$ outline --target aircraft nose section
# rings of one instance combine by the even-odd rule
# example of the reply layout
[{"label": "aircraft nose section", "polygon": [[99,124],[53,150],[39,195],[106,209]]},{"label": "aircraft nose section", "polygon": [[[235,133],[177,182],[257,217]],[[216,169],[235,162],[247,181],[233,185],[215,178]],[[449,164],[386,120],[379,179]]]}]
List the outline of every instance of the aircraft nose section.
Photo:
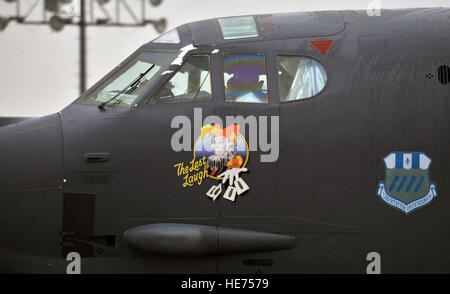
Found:
[{"label": "aircraft nose section", "polygon": [[62,141],[61,122],[58,114],[54,114],[46,117],[31,119],[0,127],[0,193],[28,190],[43,190],[60,188],[62,184]]}]

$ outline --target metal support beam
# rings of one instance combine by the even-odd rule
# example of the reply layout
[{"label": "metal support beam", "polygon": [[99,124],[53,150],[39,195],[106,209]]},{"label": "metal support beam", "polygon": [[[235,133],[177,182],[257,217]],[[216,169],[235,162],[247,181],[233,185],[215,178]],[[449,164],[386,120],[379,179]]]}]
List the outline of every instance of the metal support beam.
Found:
[{"label": "metal support beam", "polygon": [[[135,0],[116,0],[112,1],[86,0],[79,0],[80,6],[80,16],[62,11],[61,7],[66,4],[61,0],[36,0],[31,3],[30,0],[15,0],[15,15],[7,16],[0,15],[0,32],[6,29],[9,22],[14,20],[21,25],[49,25],[55,31],[61,31],[65,25],[79,25],[79,64],[80,62],[79,75],[80,79],[79,84],[80,95],[86,91],[87,85],[87,51],[87,38],[86,34],[87,26],[122,27],[141,27],[151,23],[159,34],[166,30],[167,21],[164,17],[158,20],[146,18],[146,7],[145,0],[140,0],[140,5],[135,5],[133,10],[130,2]],[[116,7],[116,18],[112,19],[110,13],[107,8],[109,2],[111,7]],[[42,9],[42,15],[41,19],[32,16],[32,12],[38,8]],[[121,9],[124,9],[131,20],[125,21],[121,21]],[[103,18],[97,18],[94,10],[99,8]],[[150,1],[151,5],[155,6],[159,5],[161,1]],[[86,16],[86,9],[89,4],[90,16]],[[51,13],[52,17],[48,21],[46,13]],[[140,18],[137,10],[140,9]],[[79,22],[75,21],[79,17]],[[22,9],[25,5],[26,9]]]},{"label": "metal support beam", "polygon": [[80,95],[85,92],[86,88],[86,63],[87,65],[86,56],[86,32],[85,11],[86,13],[85,4],[85,0],[80,0],[80,19],[79,23],[80,33],[80,68]]}]

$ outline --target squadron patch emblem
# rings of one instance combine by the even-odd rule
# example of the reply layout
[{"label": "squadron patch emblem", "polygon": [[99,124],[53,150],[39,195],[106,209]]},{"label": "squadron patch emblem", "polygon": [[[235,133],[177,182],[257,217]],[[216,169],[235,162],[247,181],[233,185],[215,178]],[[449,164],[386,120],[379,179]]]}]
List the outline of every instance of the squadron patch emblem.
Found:
[{"label": "squadron patch emblem", "polygon": [[429,168],[432,160],[425,154],[420,152],[394,152],[387,155],[384,159],[386,170],[385,180],[378,183],[378,187],[377,194],[383,201],[407,214],[419,208],[428,204],[437,196],[436,185],[429,180]]}]

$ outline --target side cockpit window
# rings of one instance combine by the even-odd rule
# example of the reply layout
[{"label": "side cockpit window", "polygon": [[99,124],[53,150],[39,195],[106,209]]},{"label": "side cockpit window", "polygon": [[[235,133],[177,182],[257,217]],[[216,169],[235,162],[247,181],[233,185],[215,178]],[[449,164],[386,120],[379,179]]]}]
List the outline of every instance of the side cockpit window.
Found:
[{"label": "side cockpit window", "polygon": [[312,97],[316,95],[322,91],[327,81],[327,75],[323,66],[315,60],[307,57],[285,56],[277,56],[278,66],[278,70],[280,94],[280,101],[285,102],[299,100]]},{"label": "side cockpit window", "polygon": [[[181,67],[147,103],[165,103],[178,102],[201,101],[211,100],[212,95],[210,67],[210,60],[208,55],[192,55]],[[171,74],[169,72],[162,74]]]},{"label": "side cockpit window", "polygon": [[224,54],[223,58],[224,84],[225,88],[225,102],[256,103],[268,103],[267,77],[266,70],[266,64],[264,55],[260,54]]}]

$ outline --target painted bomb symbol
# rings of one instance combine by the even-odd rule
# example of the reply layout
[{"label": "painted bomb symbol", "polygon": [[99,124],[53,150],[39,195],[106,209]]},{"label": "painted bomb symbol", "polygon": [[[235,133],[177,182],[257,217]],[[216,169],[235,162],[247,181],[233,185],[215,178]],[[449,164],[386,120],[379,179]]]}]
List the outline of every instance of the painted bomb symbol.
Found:
[{"label": "painted bomb symbol", "polygon": [[210,176],[222,181],[217,185],[213,185],[206,194],[208,196],[215,201],[222,192],[222,185],[229,185],[225,190],[223,197],[224,198],[231,201],[235,201],[237,195],[241,195],[250,188],[240,176],[238,175],[243,172],[247,172],[247,168],[243,168],[244,160],[242,156],[237,154],[236,150],[239,133],[239,126],[237,125],[230,126],[225,129],[221,129],[219,125],[211,124],[202,128],[202,139],[208,134],[213,137],[211,147],[213,154],[207,157],[207,164],[210,171]]}]

